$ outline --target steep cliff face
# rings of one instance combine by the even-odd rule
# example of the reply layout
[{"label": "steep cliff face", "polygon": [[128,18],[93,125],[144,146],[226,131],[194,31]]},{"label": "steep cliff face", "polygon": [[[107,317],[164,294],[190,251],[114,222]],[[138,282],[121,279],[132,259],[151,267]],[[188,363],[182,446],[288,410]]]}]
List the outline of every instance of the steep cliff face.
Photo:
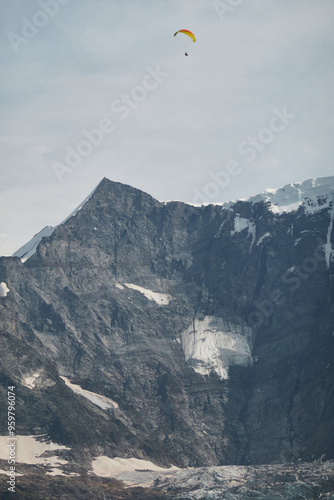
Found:
[{"label": "steep cliff face", "polygon": [[[178,202],[161,203],[139,190],[104,179],[81,209],[41,240],[35,253],[22,263],[19,257],[0,258],[1,370],[3,396],[9,383],[16,383],[18,404],[18,432],[22,434],[46,433],[55,441],[70,446],[77,460],[84,462],[97,455],[145,458],[164,465],[257,464],[316,458],[325,453],[328,459],[334,456],[333,359],[334,346],[333,217],[334,177],[301,184],[235,203],[197,207]],[[90,399],[82,389],[109,399]],[[1,426],[7,419],[1,414]]]}]

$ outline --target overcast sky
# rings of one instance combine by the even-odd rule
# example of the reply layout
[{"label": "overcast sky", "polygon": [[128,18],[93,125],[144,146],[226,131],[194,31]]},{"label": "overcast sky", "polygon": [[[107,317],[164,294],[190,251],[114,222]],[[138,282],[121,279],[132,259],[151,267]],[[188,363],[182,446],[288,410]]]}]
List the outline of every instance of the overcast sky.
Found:
[{"label": "overcast sky", "polygon": [[[334,0],[13,0],[9,2],[2,0],[0,4],[1,44],[1,140],[0,255],[10,255],[46,225],[58,225],[93,190],[103,177],[128,184],[149,193],[159,200],[180,200],[194,203],[226,201],[245,197],[292,182],[333,175],[333,128],[334,80],[333,76]],[[173,33],[182,28],[191,30],[197,38],[196,43],[180,32],[175,38]]]}]

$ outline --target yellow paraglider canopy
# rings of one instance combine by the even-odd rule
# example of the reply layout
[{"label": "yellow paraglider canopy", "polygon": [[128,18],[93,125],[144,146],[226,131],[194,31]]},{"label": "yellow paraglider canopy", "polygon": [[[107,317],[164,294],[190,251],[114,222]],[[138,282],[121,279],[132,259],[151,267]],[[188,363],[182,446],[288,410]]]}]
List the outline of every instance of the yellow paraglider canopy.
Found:
[{"label": "yellow paraglider canopy", "polygon": [[182,29],[178,31],[173,35],[175,36],[179,33],[183,33],[191,38],[193,41],[194,43],[196,40],[196,38],[194,34],[190,31],[185,29]]}]

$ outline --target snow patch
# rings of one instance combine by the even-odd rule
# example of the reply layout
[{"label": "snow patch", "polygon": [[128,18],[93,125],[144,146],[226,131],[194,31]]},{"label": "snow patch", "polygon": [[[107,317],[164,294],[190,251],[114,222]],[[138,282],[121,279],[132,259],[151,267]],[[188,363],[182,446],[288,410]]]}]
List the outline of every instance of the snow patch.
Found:
[{"label": "snow patch", "polygon": [[219,227],[215,235],[214,234],[214,238],[216,238],[216,239],[221,237],[223,229],[225,222],[224,220]]},{"label": "snow patch", "polygon": [[[9,470],[5,471],[4,469],[0,469],[0,474],[2,475],[6,475],[8,476],[10,471]],[[22,476],[25,474],[19,473],[15,471],[15,476]]]},{"label": "snow patch", "polygon": [[0,284],[0,297],[6,297],[9,291],[10,291],[7,286],[6,283],[2,282]]},{"label": "snow patch", "polygon": [[106,456],[100,456],[92,461],[93,472],[97,475],[101,477],[116,477],[125,472],[136,471],[159,471],[164,472],[178,469],[174,466],[168,469],[160,467],[149,461],[135,458],[110,458]]},{"label": "snow patch", "polygon": [[36,380],[40,375],[40,371],[36,372],[30,376],[24,378],[23,385],[24,385],[28,388],[31,389],[35,388],[35,384]]},{"label": "snow patch", "polygon": [[57,383],[46,376],[44,371],[43,369],[32,373],[30,373],[23,376],[21,383],[26,387],[32,390],[33,389],[38,388],[36,389],[46,388],[54,386]]},{"label": "snow patch", "polygon": [[327,233],[327,240],[325,246],[325,251],[326,265],[328,269],[330,268],[330,264],[333,253],[333,250],[331,244],[331,238],[333,229],[334,209],[334,199],[332,209],[330,215],[330,221]]},{"label": "snow patch", "polygon": [[256,244],[257,246],[261,244],[265,238],[270,237],[271,235],[271,233],[267,232],[262,236],[260,237]]},{"label": "snow patch", "polygon": [[81,388],[79,385],[71,383],[68,378],[62,376],[60,377],[71,390],[77,394],[82,396],[89,400],[96,405],[105,410],[112,408],[118,408],[118,404],[109,398]]},{"label": "snow patch", "polygon": [[64,473],[64,472],[56,468],[54,468],[51,470],[46,471],[46,475],[55,476],[61,476],[68,477],[73,476],[71,477],[80,476],[80,474],[73,472],[68,472]]},{"label": "snow patch", "polygon": [[135,290],[141,293],[149,300],[154,301],[159,305],[168,305],[169,303],[173,298],[171,295],[154,292],[148,289],[129,283],[124,283],[124,286],[131,289]]},{"label": "snow patch", "polygon": [[252,238],[252,241],[250,249],[251,249],[255,241],[256,235],[256,224],[248,219],[240,217],[240,215],[236,214],[234,221],[234,229],[235,230],[231,231],[231,235],[233,235],[242,231],[247,228],[249,234]]},{"label": "snow patch", "polygon": [[[8,460],[8,445],[10,442],[15,443],[15,460],[19,463],[45,465],[50,465],[54,466],[68,464],[66,460],[61,459],[55,454],[49,452],[60,450],[70,450],[70,448],[45,440],[45,436],[26,436],[18,435],[14,437],[4,436],[0,436],[0,459]],[[51,456],[43,456],[44,452],[48,452],[47,455],[53,455]]]},{"label": "snow patch", "polygon": [[207,316],[202,320],[196,320],[185,331],[181,333],[181,343],[186,362],[198,373],[202,375],[208,375],[214,370],[221,379],[227,379],[229,366],[236,365],[247,366],[252,364],[252,359],[250,345],[252,331],[249,327],[229,323],[220,318],[216,317]]},{"label": "snow patch", "polygon": [[121,284],[117,282],[115,284],[116,288],[120,289],[124,289],[124,286]]},{"label": "snow patch", "polygon": [[21,258],[22,262],[24,262],[35,253],[38,245],[43,237],[51,236],[55,229],[55,227],[45,226],[39,233],[35,234],[31,240],[27,243],[18,249],[13,255],[14,256]]},{"label": "snow patch", "polygon": [[302,204],[303,204],[303,200],[299,200],[301,201],[296,202],[286,205],[281,205],[271,204],[270,209],[274,214],[278,214],[287,213],[295,211],[297,211]]}]

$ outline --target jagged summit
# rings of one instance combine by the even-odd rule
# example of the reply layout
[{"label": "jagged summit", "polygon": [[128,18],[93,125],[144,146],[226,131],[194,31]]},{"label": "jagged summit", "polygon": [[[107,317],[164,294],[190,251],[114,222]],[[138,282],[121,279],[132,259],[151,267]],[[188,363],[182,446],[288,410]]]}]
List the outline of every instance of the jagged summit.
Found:
[{"label": "jagged summit", "polygon": [[105,197],[111,200],[114,198],[122,199],[129,198],[136,198],[148,200],[155,200],[152,196],[145,192],[141,190],[130,185],[108,179],[107,177],[104,177],[96,187],[93,191],[90,196],[95,195],[95,197]]},{"label": "jagged summit", "polygon": [[101,181],[87,197],[57,226],[47,226],[34,235],[32,239],[17,250],[13,255],[20,258],[25,261],[34,254],[42,238],[51,236],[56,228],[66,223],[80,211],[85,207],[87,209],[96,204],[98,206],[107,206],[111,211],[117,207],[119,209],[138,209],[145,204],[158,205],[162,205],[150,195],[132,186],[110,180],[104,177]]}]

